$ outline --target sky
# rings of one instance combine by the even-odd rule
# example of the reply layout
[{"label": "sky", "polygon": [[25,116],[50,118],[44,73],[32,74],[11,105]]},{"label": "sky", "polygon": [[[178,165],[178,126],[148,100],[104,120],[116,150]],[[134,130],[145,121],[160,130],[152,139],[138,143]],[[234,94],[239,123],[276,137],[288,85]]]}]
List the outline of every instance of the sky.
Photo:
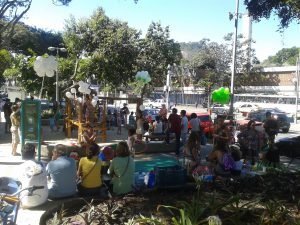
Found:
[{"label": "sky", "polygon": [[[139,0],[136,5],[133,0],[74,0],[67,6],[56,6],[52,4],[52,0],[33,0],[31,8],[23,20],[26,24],[53,31],[63,31],[65,20],[72,15],[77,19],[84,18],[89,18],[97,7],[102,7],[108,17],[126,22],[129,26],[141,31],[144,36],[151,22],[160,22],[163,27],[170,26],[170,37],[179,42],[192,42],[199,41],[204,38],[208,38],[221,44],[225,35],[234,31],[234,21],[229,19],[229,12],[234,13],[236,6],[236,0]],[[261,61],[274,54],[282,48],[289,48],[295,46],[300,47],[300,25],[295,22],[282,33],[278,32],[278,27],[279,21],[275,16],[268,20],[264,19],[259,22],[253,22],[252,27],[252,37],[255,42],[252,47],[256,50],[256,55]],[[240,0],[239,9],[239,14],[247,13],[242,0]],[[238,33],[242,33],[244,29],[244,22],[240,18],[238,28]]]}]

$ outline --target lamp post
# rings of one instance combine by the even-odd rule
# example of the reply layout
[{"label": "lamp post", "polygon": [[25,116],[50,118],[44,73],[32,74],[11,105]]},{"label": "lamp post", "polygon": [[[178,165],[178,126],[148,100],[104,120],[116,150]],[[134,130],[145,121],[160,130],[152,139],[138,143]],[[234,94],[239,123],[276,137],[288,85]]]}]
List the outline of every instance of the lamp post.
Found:
[{"label": "lamp post", "polygon": [[167,71],[167,77],[165,89],[166,93],[166,107],[169,111],[169,100],[170,84],[170,80],[172,72],[171,69],[172,69],[170,64],[168,64]]},{"label": "lamp post", "polygon": [[299,93],[299,77],[300,73],[299,75],[300,71],[299,72],[300,68],[300,53],[299,51],[299,55],[297,59],[296,66],[296,83],[295,81],[296,87],[295,89],[296,93],[296,102],[295,106],[296,104],[295,115],[295,124],[297,124],[298,110]]},{"label": "lamp post", "polygon": [[235,30],[234,37],[232,61],[232,66],[231,83],[231,89],[230,87],[231,94],[230,107],[229,114],[232,115],[233,115],[233,111],[234,95],[234,79],[236,72],[236,48],[237,38],[238,26],[239,8],[239,0],[236,0],[236,4],[235,21]]},{"label": "lamp post", "polygon": [[[56,51],[56,56],[58,62],[59,55],[59,52],[66,52],[67,50],[66,48],[54,47],[48,47],[48,50],[51,51]],[[59,100],[59,89],[58,82],[59,78],[58,71],[58,66],[56,69],[56,101],[58,104]]]}]

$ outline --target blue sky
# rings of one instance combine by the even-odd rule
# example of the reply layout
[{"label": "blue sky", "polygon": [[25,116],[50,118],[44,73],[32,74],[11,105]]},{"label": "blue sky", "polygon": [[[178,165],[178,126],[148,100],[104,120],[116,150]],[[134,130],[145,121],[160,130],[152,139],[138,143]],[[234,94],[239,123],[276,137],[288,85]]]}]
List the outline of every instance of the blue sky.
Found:
[{"label": "blue sky", "polygon": [[[234,22],[228,19],[228,13],[235,11],[236,0],[141,0],[136,4],[131,0],[73,0],[68,7],[60,6],[54,6],[51,0],[33,0],[32,6],[26,17],[23,21],[30,25],[49,30],[62,31],[64,26],[64,21],[72,14],[75,18],[90,17],[97,7],[102,7],[110,18],[118,19],[128,23],[128,25],[142,31],[144,35],[152,21],[159,22],[164,26],[170,26],[170,34],[173,39],[180,42],[198,41],[205,38],[221,43],[226,34],[234,31]],[[293,23],[282,35],[277,31],[279,22],[275,16],[267,20],[253,23],[252,36],[256,43],[252,46],[255,48],[257,57],[261,60],[266,59],[269,55],[273,55],[280,49],[296,46],[300,47],[300,24]],[[243,0],[240,0],[240,13],[245,13],[245,8],[243,5]],[[239,33],[243,32],[243,21],[239,21]]]}]

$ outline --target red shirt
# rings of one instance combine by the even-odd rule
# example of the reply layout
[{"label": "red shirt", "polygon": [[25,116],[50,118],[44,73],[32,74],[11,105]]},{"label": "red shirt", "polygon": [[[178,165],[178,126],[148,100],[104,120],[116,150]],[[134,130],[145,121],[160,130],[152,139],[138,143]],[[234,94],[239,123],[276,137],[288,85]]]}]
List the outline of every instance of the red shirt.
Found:
[{"label": "red shirt", "polygon": [[171,124],[170,131],[170,132],[179,133],[181,132],[181,119],[179,115],[177,114],[172,114],[174,113],[170,114],[169,118],[168,119],[170,126]]}]

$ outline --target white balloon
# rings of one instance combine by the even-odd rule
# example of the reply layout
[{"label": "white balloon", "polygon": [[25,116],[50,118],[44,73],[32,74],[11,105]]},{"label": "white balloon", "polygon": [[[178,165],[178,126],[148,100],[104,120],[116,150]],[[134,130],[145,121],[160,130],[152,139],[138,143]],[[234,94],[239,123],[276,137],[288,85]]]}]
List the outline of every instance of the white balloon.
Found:
[{"label": "white balloon", "polygon": [[78,84],[80,87],[83,86],[84,82],[83,81],[79,81]]},{"label": "white balloon", "polygon": [[97,102],[94,98],[92,101],[93,102],[91,102],[94,107],[96,106]]},{"label": "white balloon", "polygon": [[76,89],[75,88],[71,88],[71,93],[74,93],[72,94],[76,93]]},{"label": "white balloon", "polygon": [[84,92],[85,90],[81,85],[78,89],[79,92],[84,93],[86,92]]},{"label": "white balloon", "polygon": [[89,94],[91,93],[91,90],[90,89],[86,89],[86,92],[84,93]]},{"label": "white balloon", "polygon": [[69,92],[66,92],[65,96],[66,94],[66,97],[71,98],[72,96],[73,95]]},{"label": "white balloon", "polygon": [[79,103],[82,103],[82,98],[80,97],[78,97],[77,100]]},{"label": "white balloon", "polygon": [[93,99],[97,101],[99,100],[98,96],[94,96]]},{"label": "white balloon", "polygon": [[144,105],[140,105],[139,108],[142,112],[143,111],[145,110],[145,106]]},{"label": "white balloon", "polygon": [[47,77],[53,77],[55,73],[55,71],[50,69],[48,70],[47,70],[45,74],[46,74]]}]

